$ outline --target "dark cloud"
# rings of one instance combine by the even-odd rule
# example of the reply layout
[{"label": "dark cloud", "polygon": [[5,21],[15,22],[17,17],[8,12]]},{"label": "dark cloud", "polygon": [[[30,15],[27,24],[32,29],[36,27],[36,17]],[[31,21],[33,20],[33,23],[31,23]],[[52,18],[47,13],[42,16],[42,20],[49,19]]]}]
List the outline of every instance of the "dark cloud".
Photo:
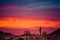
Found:
[{"label": "dark cloud", "polygon": [[34,3],[39,2],[47,2],[45,1],[49,2],[47,1],[51,2],[55,3],[53,4],[60,3],[60,0],[1,0],[0,3],[1,3],[0,6],[12,4],[17,4],[17,3],[25,5],[24,4]]}]

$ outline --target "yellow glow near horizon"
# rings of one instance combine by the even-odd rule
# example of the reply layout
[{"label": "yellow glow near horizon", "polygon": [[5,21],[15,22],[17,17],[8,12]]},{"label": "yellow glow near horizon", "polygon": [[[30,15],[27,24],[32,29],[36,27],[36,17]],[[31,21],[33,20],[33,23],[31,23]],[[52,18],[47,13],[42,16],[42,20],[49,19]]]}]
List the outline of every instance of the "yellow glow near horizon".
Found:
[{"label": "yellow glow near horizon", "polygon": [[56,27],[59,23],[60,25],[60,22],[51,21],[47,20],[39,20],[29,19],[25,19],[13,18],[6,18],[8,19],[4,19],[0,20],[0,27],[4,27],[11,28],[29,28],[38,26],[47,27]]}]

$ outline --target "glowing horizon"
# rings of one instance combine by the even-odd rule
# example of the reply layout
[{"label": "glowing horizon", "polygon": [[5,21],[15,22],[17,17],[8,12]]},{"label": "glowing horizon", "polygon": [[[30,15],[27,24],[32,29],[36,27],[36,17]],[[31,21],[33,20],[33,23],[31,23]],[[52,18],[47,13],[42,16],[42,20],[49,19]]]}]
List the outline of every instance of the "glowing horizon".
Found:
[{"label": "glowing horizon", "polygon": [[25,18],[21,18],[23,19],[18,18],[14,18],[10,17],[9,18],[3,19],[0,20],[0,24],[1,22],[0,27],[1,27],[14,28],[29,28],[42,26],[43,27],[51,27],[56,28],[54,27],[59,28],[57,27],[58,25],[59,27],[60,21],[55,22],[57,21],[46,20],[44,19],[45,20],[41,19],[37,20],[38,19],[29,18],[31,19]]}]

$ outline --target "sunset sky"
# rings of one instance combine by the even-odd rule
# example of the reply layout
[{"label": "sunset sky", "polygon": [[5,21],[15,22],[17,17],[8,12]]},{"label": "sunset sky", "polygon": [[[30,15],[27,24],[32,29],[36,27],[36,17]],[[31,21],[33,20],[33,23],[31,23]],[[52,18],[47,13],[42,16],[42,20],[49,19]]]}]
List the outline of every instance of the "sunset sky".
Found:
[{"label": "sunset sky", "polygon": [[[58,0],[2,0],[0,6],[1,6],[0,11],[0,31],[9,32],[15,34],[19,34],[24,32],[22,31],[28,30],[32,32],[33,33],[38,33],[38,28],[41,26],[43,28],[43,32],[45,29],[47,32],[51,30],[51,32],[57,28],[60,28],[60,1]],[[13,30],[13,31],[12,32],[12,30]]]}]

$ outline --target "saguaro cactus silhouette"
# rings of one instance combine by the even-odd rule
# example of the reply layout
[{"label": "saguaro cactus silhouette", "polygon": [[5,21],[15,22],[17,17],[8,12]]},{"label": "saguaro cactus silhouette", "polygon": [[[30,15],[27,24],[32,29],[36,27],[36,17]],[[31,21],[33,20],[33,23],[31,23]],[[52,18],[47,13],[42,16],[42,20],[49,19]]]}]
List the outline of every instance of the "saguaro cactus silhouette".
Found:
[{"label": "saguaro cactus silhouette", "polygon": [[41,28],[42,30],[41,26],[39,29],[40,35],[41,37]]}]

